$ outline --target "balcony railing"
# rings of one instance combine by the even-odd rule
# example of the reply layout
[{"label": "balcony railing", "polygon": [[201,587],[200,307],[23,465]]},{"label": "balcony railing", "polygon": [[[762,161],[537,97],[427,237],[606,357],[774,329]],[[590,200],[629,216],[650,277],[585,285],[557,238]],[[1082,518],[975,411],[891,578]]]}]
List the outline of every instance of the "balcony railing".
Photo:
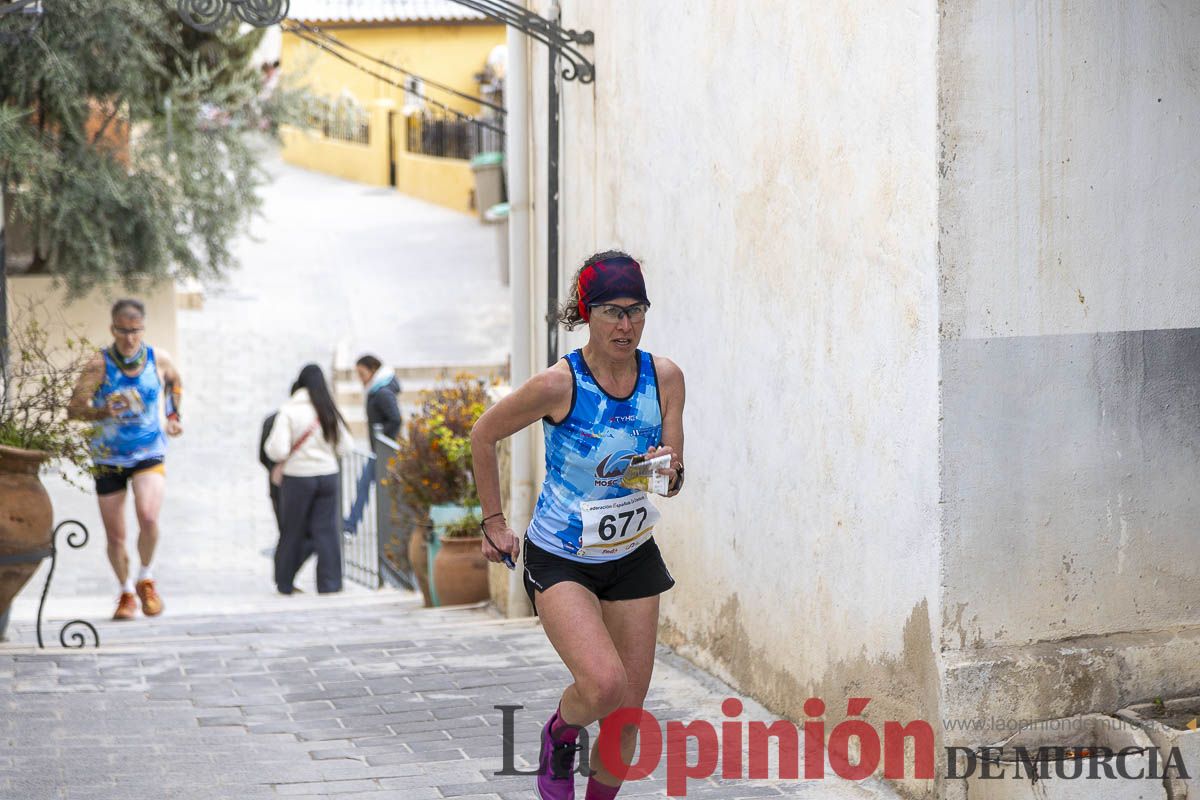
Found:
[{"label": "balcony railing", "polygon": [[370,115],[367,110],[354,105],[333,103],[335,104],[320,104],[308,110],[305,116],[307,128],[321,132],[326,138],[364,145],[370,144]]},{"label": "balcony railing", "polygon": [[[502,151],[504,146],[502,134],[483,125],[480,121],[426,111],[406,117],[406,148],[409,153],[447,158],[470,159],[481,152]],[[503,123],[488,119],[487,124],[497,126]]]}]

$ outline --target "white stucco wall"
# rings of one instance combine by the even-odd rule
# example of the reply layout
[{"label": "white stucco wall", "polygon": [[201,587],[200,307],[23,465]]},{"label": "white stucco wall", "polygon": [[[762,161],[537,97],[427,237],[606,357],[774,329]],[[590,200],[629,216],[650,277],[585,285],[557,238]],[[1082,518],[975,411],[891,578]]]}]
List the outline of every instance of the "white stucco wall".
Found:
[{"label": "white stucco wall", "polygon": [[980,2],[942,2],[939,62],[939,247],[941,256],[944,526],[942,533],[944,689],[949,715],[1034,718],[1116,709],[1131,700],[1195,689],[1200,590],[1193,567],[1200,560],[1197,429],[1200,425],[1200,265],[1200,151],[1195,134],[1200,113],[1200,7],[1192,2]]},{"label": "white stucco wall", "polygon": [[[563,292],[581,260],[597,249],[625,248],[643,262],[653,304],[642,347],[675,360],[687,375],[687,489],[680,498],[660,502],[665,518],[658,540],[678,584],[663,600],[663,638],[781,712],[798,718],[807,696],[824,696],[835,718],[842,714],[847,693],[877,698],[870,718],[908,720],[937,713],[931,620],[936,620],[937,416],[935,9],[932,2],[912,6],[773,2],[581,0],[564,4],[564,26],[595,31],[596,84],[564,86]],[[534,155],[539,226],[545,203],[545,135],[539,124]],[[537,47],[535,120],[545,120],[544,57]],[[543,238],[535,262],[545,264]]]},{"label": "white stucco wall", "polygon": [[[679,585],[663,599],[663,639],[780,712],[799,718],[806,697],[872,696],[874,719],[1042,718],[1117,708],[1131,699],[1198,689],[1200,585],[1189,572],[1200,557],[1195,525],[1200,464],[1193,431],[1200,427],[1199,149],[1192,143],[1200,101],[1200,10],[1191,2],[945,2],[923,5],[579,0],[565,3],[564,25],[596,32],[597,83],[564,85],[562,293],[581,260],[597,249],[626,248],[644,263],[653,304],[643,346],[678,361],[688,378],[687,492],[663,505],[662,547]],[[545,57],[535,47],[535,314],[545,314]],[[987,731],[945,733],[945,744],[980,744],[1000,737]],[[564,336],[561,350],[581,344],[586,333]],[[535,322],[539,364],[545,331]]]},{"label": "white stucco wall", "polygon": [[1196,135],[1200,115],[1200,5],[1190,0],[1085,2],[959,0],[941,3],[940,167],[949,178],[941,184],[941,222],[952,234],[942,237],[943,333],[949,337],[986,337],[1190,327],[1200,324],[1200,166]]}]

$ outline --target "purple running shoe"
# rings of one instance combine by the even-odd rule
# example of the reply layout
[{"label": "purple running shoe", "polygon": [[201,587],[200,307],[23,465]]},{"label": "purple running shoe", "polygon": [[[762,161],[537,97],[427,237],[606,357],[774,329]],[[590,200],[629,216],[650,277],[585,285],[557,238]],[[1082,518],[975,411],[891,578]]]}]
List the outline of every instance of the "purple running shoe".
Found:
[{"label": "purple running shoe", "polygon": [[558,716],[557,710],[547,722],[542,731],[538,774],[535,788],[537,796],[541,800],[574,800],[574,770],[576,755],[583,747],[576,741],[556,741],[551,734],[552,727]]}]

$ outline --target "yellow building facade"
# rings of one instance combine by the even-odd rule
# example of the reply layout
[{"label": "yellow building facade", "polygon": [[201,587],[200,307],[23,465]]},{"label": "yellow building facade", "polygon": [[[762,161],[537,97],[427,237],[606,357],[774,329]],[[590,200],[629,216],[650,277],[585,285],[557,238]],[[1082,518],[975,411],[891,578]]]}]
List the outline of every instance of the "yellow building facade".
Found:
[{"label": "yellow building facade", "polygon": [[[430,131],[422,135],[421,121],[427,114],[453,120],[439,105],[475,118],[487,110],[478,103],[457,97],[420,80],[426,78],[476,98],[481,95],[479,76],[496,47],[505,43],[505,28],[464,7],[439,0],[364,0],[358,4],[325,0],[293,0],[291,17],[319,28],[347,46],[340,52],[391,83],[343,61],[291,31],[283,34],[279,67],[286,86],[302,86],[324,103],[333,124],[313,118],[307,126],[283,129],[283,157],[288,163],[376,186],[393,186],[400,192],[469,214],[475,207],[473,176],[467,158],[427,154],[430,148]],[[352,49],[421,76],[416,79],[369,60]]]}]

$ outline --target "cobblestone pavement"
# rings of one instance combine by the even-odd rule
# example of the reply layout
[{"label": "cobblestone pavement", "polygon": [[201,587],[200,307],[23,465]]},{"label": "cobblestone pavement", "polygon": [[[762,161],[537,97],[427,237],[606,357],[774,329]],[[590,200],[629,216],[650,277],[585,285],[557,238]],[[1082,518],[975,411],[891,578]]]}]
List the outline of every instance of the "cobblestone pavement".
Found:
[{"label": "cobblestone pavement", "polygon": [[[527,771],[537,759],[537,733],[569,678],[534,620],[503,620],[480,608],[420,610],[414,598],[389,594],[300,599],[288,610],[164,619],[152,625],[128,625],[115,629],[100,652],[0,650],[0,679],[12,687],[0,699],[0,798],[55,799],[118,800],[165,797],[198,800],[355,796],[401,800],[532,798],[532,777],[496,777],[503,764],[501,704],[524,706],[514,715],[514,767]],[[719,706],[730,690],[662,650],[647,707],[659,719],[721,719]],[[891,797],[877,787],[836,782],[691,781],[687,798],[789,797],[822,799]],[[626,785],[622,797],[666,794],[662,765],[651,778]],[[771,719],[762,708],[747,700],[744,719]]]},{"label": "cobblestone pavement", "polygon": [[[530,777],[496,777],[502,761],[500,704],[524,705],[514,725],[518,769],[536,761],[537,732],[569,678],[534,620],[501,621],[483,609],[422,610],[411,594],[355,588],[336,596],[276,596],[266,551],[277,537],[256,452],[260,421],[281,399],[305,360],[328,364],[336,339],[349,335],[356,349],[373,349],[392,362],[502,360],[507,324],[507,293],[498,280],[491,233],[473,219],[401,197],[276,164],[257,235],[237,245],[244,267],[223,287],[211,287],[204,310],[179,312],[180,359],[186,380],[185,437],[172,443],[156,575],[168,606],[163,618],[109,623],[115,591],[93,496],[51,481],[57,517],[82,519],[94,537],[86,548],[62,554],[49,606],[48,650],[35,650],[34,618],[41,574],[17,600],[8,642],[0,645],[0,793],[2,800],[237,799],[354,795],[370,798],[531,798]],[[660,718],[721,719],[720,702],[732,691],[663,650],[648,706]],[[868,785],[693,782],[688,797],[869,798],[891,796]],[[58,623],[74,616],[95,621],[103,641],[100,650],[68,651],[56,647]],[[622,797],[665,793],[662,767],[651,779],[626,786]],[[747,700],[744,719],[770,720],[769,713]],[[311,565],[297,583],[312,592]]]}]

